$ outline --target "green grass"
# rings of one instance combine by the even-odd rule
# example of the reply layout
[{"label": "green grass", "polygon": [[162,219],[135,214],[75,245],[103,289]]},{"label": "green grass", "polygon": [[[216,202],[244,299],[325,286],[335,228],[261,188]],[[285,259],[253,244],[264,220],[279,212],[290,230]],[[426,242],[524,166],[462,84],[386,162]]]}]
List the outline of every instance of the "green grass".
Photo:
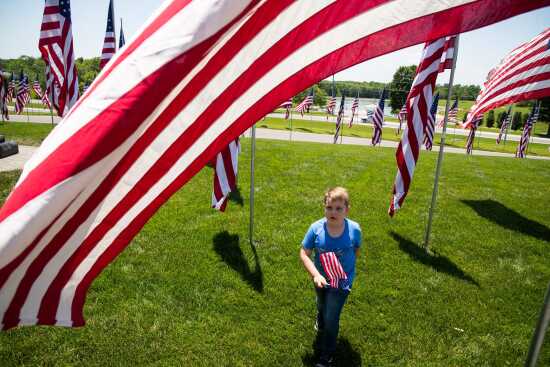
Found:
[{"label": "green grass", "polygon": [[19,122],[6,122],[4,123],[0,123],[0,135],[4,135],[7,140],[13,140],[22,145],[39,146],[46,136],[50,133],[53,128],[54,127],[50,124]]},{"label": "green grass", "polygon": [[[209,208],[213,170],[204,169],[161,208],[121,255],[92,284],[84,307],[88,323],[84,328],[24,327],[0,334],[0,365],[64,365],[109,366],[130,365],[234,366],[292,366],[311,365],[315,307],[312,285],[298,258],[299,244],[310,223],[322,216],[321,198],[327,186],[344,185],[351,191],[351,217],[362,225],[365,246],[358,261],[356,284],[342,315],[338,353],[338,366],[522,366],[550,276],[550,208],[548,204],[550,163],[541,161],[454,155],[445,156],[432,244],[435,255],[426,257],[421,248],[437,153],[422,153],[410,193],[403,209],[391,220],[386,213],[395,172],[394,149],[258,140],[256,160],[255,247],[250,247],[248,235],[250,143],[244,138],[239,173],[241,205],[231,201],[224,215]],[[19,172],[0,173],[0,202],[6,197]],[[548,334],[538,366],[550,365],[550,343]]]},{"label": "green grass", "polygon": [[[292,130],[297,131],[310,133],[329,134],[333,135],[335,127],[334,123],[323,122],[319,121],[297,120],[292,120]],[[474,144],[474,148],[478,150],[511,153],[515,153],[517,148],[518,142],[509,142],[505,144],[496,145],[495,139],[481,138],[477,137]],[[343,130],[343,136],[366,138],[370,139],[373,133],[373,129],[371,125],[354,125],[349,129],[346,123]],[[282,130],[290,130],[289,120],[269,117],[256,123],[258,127]],[[446,138],[446,145],[459,148],[464,148],[467,140],[467,136],[459,135],[451,135],[454,128],[448,128],[448,134]],[[549,145],[545,144],[529,143],[528,155],[543,156],[550,156]],[[400,141],[400,135],[396,135],[396,129],[388,128],[383,128],[382,139],[392,141]],[[437,133],[435,139],[436,145],[440,143],[441,134]]]}]

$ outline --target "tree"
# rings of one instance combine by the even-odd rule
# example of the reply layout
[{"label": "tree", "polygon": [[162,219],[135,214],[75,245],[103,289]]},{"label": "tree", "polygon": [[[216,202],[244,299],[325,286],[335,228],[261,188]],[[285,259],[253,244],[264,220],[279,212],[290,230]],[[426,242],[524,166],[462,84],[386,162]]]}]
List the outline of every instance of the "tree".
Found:
[{"label": "tree", "polygon": [[494,110],[490,110],[487,116],[486,122],[486,126],[489,128],[492,128],[494,125],[495,121]]},{"label": "tree", "polygon": [[518,111],[515,111],[513,115],[511,127],[512,130],[517,130],[521,127],[522,113]]},{"label": "tree", "polygon": [[[313,86],[314,95],[314,99],[313,104],[316,105],[320,106],[324,106],[326,105],[327,93],[317,85]],[[293,98],[293,102],[294,104],[298,104],[302,102],[309,93],[311,88],[307,88],[295,96]]]},{"label": "tree", "polygon": [[506,112],[504,111],[500,111],[497,116],[496,124],[497,128],[499,128],[500,129],[502,125],[504,116]]},{"label": "tree", "polygon": [[416,71],[416,65],[412,65],[408,66],[400,66],[394,74],[392,81],[390,85],[390,104],[391,108],[394,113],[398,112],[401,109],[405,102],[413,81]]}]

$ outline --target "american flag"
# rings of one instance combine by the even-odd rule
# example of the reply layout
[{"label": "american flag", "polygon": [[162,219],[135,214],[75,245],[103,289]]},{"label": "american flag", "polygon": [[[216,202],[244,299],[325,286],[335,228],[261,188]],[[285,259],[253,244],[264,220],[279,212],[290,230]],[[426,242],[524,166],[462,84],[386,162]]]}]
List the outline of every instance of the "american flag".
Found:
[{"label": "american flag", "polygon": [[[290,97],[334,73],[371,58],[447,34],[464,32],[546,5],[547,1],[510,0],[504,3],[486,0],[465,3],[460,1],[403,1],[369,2],[289,0],[269,1],[223,0],[195,0],[191,1],[166,1],[134,38],[103,69],[90,87],[26,163],[18,182],[0,210],[0,327],[6,329],[19,325],[84,326],[83,308],[87,291],[96,277],[122,251],[156,211],[225,147],[256,122]],[[468,22],[448,22],[467,15]]]},{"label": "american flag", "polygon": [[8,108],[7,95],[7,81],[4,80],[2,71],[0,71],[0,114],[4,120],[9,120]]},{"label": "american flag", "polygon": [[352,103],[351,110],[351,118],[349,123],[349,127],[351,128],[353,123],[354,117],[359,106],[359,95],[357,94]]},{"label": "american flag", "polygon": [[17,114],[21,114],[26,104],[30,101],[30,97],[28,81],[28,77],[21,72],[19,82],[17,89],[17,93],[15,105],[15,111]]},{"label": "american flag", "polygon": [[32,88],[34,92],[38,98],[42,98],[42,92],[40,84],[38,80],[38,76],[37,75],[34,81],[33,80]]},{"label": "american flag", "polygon": [[42,57],[46,64],[47,91],[53,86],[54,94],[53,104],[56,109],[59,116],[64,116],[69,109],[75,104],[78,98],[78,81],[77,72],[74,60],[70,4],[69,0],[45,0],[45,6],[39,42],[39,47]]},{"label": "american flag", "polygon": [[452,69],[453,60],[455,49],[456,39],[457,35],[445,37],[445,43],[443,52],[440,59],[439,72],[443,72],[447,69]]},{"label": "american flag", "polygon": [[327,276],[331,288],[339,288],[339,281],[343,279],[347,279],[347,275],[344,270],[335,252],[327,251],[319,254],[319,259],[324,271]]},{"label": "american flag", "polygon": [[469,134],[467,139],[466,148],[466,154],[472,154],[473,146],[474,141],[476,132],[479,125],[483,118],[479,118],[471,125]]},{"label": "american flag", "polygon": [[378,103],[374,111],[373,120],[372,118],[373,124],[373,134],[371,142],[373,146],[381,143],[382,130],[383,126],[384,116],[385,94],[385,88],[382,93]]},{"label": "american flag", "polygon": [[533,107],[531,112],[525,124],[520,140],[516,153],[516,158],[524,158],[526,154],[527,148],[533,127],[537,121],[539,116],[540,108],[540,104],[538,101]]},{"label": "american flag", "polygon": [[16,84],[14,78],[14,73],[12,72],[11,74],[10,81],[8,85],[7,98],[7,102],[10,103],[12,102],[13,98],[17,97],[16,96]]},{"label": "american flag", "polygon": [[290,110],[292,107],[292,99],[290,99],[282,103],[279,107],[280,108],[284,108],[285,110],[285,119],[289,119],[290,115]]},{"label": "american flag", "polygon": [[488,111],[504,105],[510,104],[524,100],[537,99],[550,95],[550,28],[547,29],[530,41],[521,45],[509,53],[493,71],[489,73],[489,78],[485,83],[469,113],[464,127],[469,127],[473,120]]},{"label": "american flag", "polygon": [[502,117],[501,125],[498,137],[497,138],[495,143],[500,144],[502,137],[506,132],[510,125],[512,117],[512,105],[510,105],[507,111]]},{"label": "american flag", "polygon": [[335,132],[333,142],[335,144],[337,143],[343,123],[344,115],[345,97],[342,93],[341,101],[337,117],[335,128]]},{"label": "american flag", "polygon": [[125,39],[122,24],[122,19],[121,18],[120,28],[119,41],[119,45],[118,46],[120,50],[125,44]]},{"label": "american flag", "polygon": [[111,0],[109,2],[106,30],[102,51],[100,59],[100,70],[106,65],[116,52],[116,39],[114,22],[114,18],[113,1]]},{"label": "american flag", "polygon": [[431,151],[433,146],[433,142],[435,126],[435,122],[437,110],[439,99],[439,95],[438,93],[434,96],[433,100],[428,117],[427,123],[425,127],[425,131],[424,142],[426,150]]},{"label": "american flag", "polygon": [[[448,121],[451,122],[451,121],[456,124],[457,120],[458,110],[459,101],[458,103],[458,96],[456,96],[453,104],[449,110],[448,115]],[[445,122],[443,117],[438,124],[438,127],[441,128],[443,127]]]},{"label": "american flag", "polygon": [[305,112],[309,113],[310,106],[313,104],[314,99],[314,95],[313,88],[311,88],[309,93],[308,94],[301,103],[297,105],[295,109],[296,111],[301,113],[302,117],[304,113]]},{"label": "american flag", "polygon": [[228,195],[237,188],[238,157],[240,150],[240,145],[238,137],[237,139],[229,144],[229,145],[216,155],[213,190],[212,195],[212,207],[220,211],[225,211]]},{"label": "american flag", "polygon": [[400,209],[408,192],[420,150],[424,133],[424,128],[427,123],[428,117],[428,106],[432,106],[432,98],[439,69],[439,65],[445,42],[444,37],[425,44],[420,63],[416,71],[416,75],[406,101],[407,113],[407,125],[404,130],[402,137],[397,149],[396,158],[398,169],[392,192],[392,198],[388,212],[390,216],[393,216],[396,210]]},{"label": "american flag", "polygon": [[401,131],[403,122],[406,122],[407,120],[407,112],[406,105],[403,105],[403,106],[399,112],[398,114],[399,126],[397,131],[397,135],[399,135]]},{"label": "american flag", "polygon": [[327,114],[331,114],[330,115],[334,114],[334,108],[336,104],[336,97],[333,95],[331,95],[328,99],[326,107]]}]

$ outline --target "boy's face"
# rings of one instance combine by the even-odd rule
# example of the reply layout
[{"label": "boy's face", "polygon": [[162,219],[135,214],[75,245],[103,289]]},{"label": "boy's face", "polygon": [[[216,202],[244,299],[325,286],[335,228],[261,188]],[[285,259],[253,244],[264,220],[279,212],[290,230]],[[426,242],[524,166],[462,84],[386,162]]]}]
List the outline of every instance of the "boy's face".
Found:
[{"label": "boy's face", "polygon": [[339,199],[328,199],[325,205],[325,215],[328,222],[334,224],[342,224],[348,213],[348,208],[343,200]]}]

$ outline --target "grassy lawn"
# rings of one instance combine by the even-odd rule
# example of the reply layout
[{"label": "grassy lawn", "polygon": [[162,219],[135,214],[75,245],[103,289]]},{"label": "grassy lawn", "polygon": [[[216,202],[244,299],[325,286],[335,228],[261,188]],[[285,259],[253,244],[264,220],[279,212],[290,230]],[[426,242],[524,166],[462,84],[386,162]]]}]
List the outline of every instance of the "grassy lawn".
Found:
[{"label": "grassy lawn", "polygon": [[0,123],[0,135],[4,135],[7,140],[13,140],[22,145],[40,146],[40,144],[54,127],[50,124],[20,122],[6,122],[4,123]]},{"label": "grassy lawn", "polygon": [[[319,121],[297,120],[292,120],[292,129],[296,131],[312,133],[329,134],[333,135],[335,127],[334,123],[323,122]],[[509,141],[506,145],[503,144],[497,145],[494,139],[481,138],[477,137],[474,143],[475,149],[480,150],[502,152],[515,153],[518,143]],[[354,125],[350,129],[346,123],[342,134],[346,136],[366,138],[371,138],[373,133],[372,125]],[[289,120],[269,117],[256,123],[258,127],[282,130],[289,130]],[[454,128],[449,128],[446,140],[446,145],[464,149],[467,140],[467,136],[457,135],[451,135]],[[550,145],[531,143],[528,149],[528,155],[550,156],[550,152],[548,149]],[[392,141],[400,141],[400,135],[396,135],[396,129],[388,128],[383,128],[382,139]],[[436,144],[439,144],[441,135],[436,133],[435,140]]]},{"label": "grassy lawn", "polygon": [[[356,283],[343,313],[337,354],[338,366],[522,366],[550,276],[550,208],[548,204],[550,163],[542,161],[451,155],[445,157],[432,245],[435,255],[426,256],[421,248],[437,153],[422,153],[406,205],[393,220],[386,215],[395,169],[394,149],[262,140],[257,141],[256,169],[255,246],[250,247],[248,234],[250,141],[244,138],[240,165],[240,190],[223,215],[209,208],[213,170],[205,169],[165,204],[127,248],[93,283],[84,306],[88,324],[83,328],[23,327],[0,334],[0,365],[69,365],[294,366],[311,365],[315,308],[313,288],[298,258],[299,244],[310,223],[322,216],[321,198],[326,187],[344,184],[351,192],[351,217],[362,225],[365,245],[358,261]],[[0,173],[0,203],[4,200],[20,172]],[[550,335],[546,335],[539,366],[550,366]]]}]

